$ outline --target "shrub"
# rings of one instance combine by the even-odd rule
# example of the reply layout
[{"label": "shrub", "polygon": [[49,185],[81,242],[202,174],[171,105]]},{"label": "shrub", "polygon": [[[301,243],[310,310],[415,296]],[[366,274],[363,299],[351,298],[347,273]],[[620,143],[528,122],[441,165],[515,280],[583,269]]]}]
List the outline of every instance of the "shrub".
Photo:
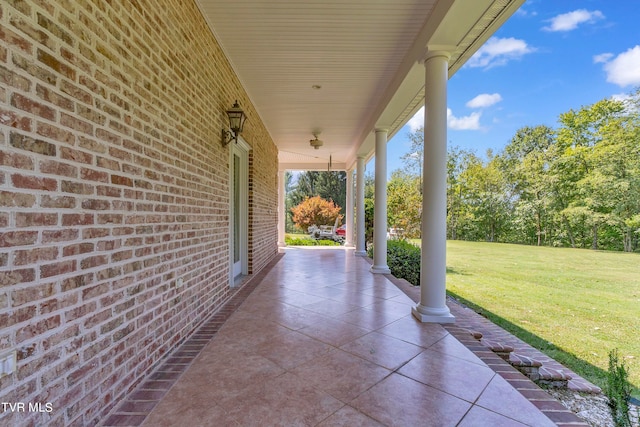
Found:
[{"label": "shrub", "polygon": [[[390,270],[393,275],[398,278],[403,278],[416,287],[420,284],[420,274],[421,252],[419,247],[410,243],[405,240],[400,239],[398,240],[387,240],[387,263]],[[368,250],[369,257],[373,257],[374,248],[370,247]]]},{"label": "shrub", "polygon": [[365,201],[364,212],[365,210],[365,242],[368,249],[372,245],[373,239],[373,229],[374,207],[374,201],[370,198],[366,198]]},{"label": "shrub", "polygon": [[315,245],[315,241],[307,238],[297,238],[285,237],[285,244],[288,246],[311,246]]},{"label": "shrub", "polygon": [[604,391],[609,400],[609,405],[616,427],[631,427],[631,422],[629,412],[629,400],[631,392],[631,388],[628,379],[628,372],[624,363],[619,361],[617,348],[609,352],[609,369],[607,375],[607,383]]},{"label": "shrub", "polygon": [[285,237],[285,244],[289,246],[340,246],[341,243],[330,240],[323,239],[321,240],[315,240],[308,238],[297,238]]}]

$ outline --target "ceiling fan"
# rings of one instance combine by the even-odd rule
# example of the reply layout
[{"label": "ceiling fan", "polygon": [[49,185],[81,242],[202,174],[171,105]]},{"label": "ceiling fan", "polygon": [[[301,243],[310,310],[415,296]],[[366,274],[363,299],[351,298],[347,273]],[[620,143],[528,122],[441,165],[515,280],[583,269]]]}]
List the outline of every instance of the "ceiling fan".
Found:
[{"label": "ceiling fan", "polygon": [[309,141],[311,146],[315,149],[318,150],[322,145],[323,147],[323,141],[318,139],[319,132],[316,132],[312,133],[314,137],[315,138]]}]

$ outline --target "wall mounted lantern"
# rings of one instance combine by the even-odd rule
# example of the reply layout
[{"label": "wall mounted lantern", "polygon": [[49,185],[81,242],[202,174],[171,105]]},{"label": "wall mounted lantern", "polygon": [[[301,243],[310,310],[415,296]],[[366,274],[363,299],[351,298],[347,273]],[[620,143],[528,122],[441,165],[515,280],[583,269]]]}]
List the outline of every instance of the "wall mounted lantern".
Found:
[{"label": "wall mounted lantern", "polygon": [[244,124],[247,118],[244,112],[240,107],[237,100],[236,100],[232,108],[226,111],[229,121],[229,125],[230,131],[223,129],[222,132],[222,141],[224,146],[228,145],[232,140],[237,143],[238,139],[238,135],[243,131]]}]

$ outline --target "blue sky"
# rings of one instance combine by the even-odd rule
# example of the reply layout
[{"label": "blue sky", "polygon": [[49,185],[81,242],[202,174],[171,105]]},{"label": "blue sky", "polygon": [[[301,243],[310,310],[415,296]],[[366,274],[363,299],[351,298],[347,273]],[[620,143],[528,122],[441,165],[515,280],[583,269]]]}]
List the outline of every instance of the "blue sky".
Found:
[{"label": "blue sky", "polygon": [[[546,125],[556,129],[560,113],[591,104],[605,98],[626,96],[640,86],[640,0],[528,0],[449,81],[448,94],[449,119],[448,144],[474,151],[482,157],[488,148],[499,152],[520,127]],[[420,111],[389,143],[388,173],[403,166],[399,156],[409,152],[410,142],[407,135],[422,124],[424,112]],[[373,170],[373,162],[369,162],[366,170]]]}]

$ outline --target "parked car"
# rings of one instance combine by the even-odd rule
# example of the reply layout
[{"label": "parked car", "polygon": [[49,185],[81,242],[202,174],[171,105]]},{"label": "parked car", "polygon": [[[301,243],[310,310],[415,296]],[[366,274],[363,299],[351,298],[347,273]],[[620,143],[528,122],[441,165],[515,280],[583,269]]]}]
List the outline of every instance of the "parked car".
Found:
[{"label": "parked car", "polygon": [[336,229],[336,234],[339,236],[345,237],[346,235],[346,224],[342,224],[339,228]]}]

